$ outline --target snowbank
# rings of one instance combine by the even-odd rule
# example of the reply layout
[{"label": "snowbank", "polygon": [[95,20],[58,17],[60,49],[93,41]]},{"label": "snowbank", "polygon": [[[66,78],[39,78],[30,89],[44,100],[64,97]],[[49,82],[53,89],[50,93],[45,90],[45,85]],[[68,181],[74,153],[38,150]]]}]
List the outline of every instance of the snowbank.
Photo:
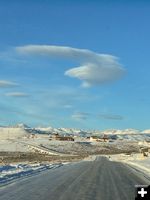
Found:
[{"label": "snowbank", "polygon": [[150,175],[150,157],[144,157],[140,154],[133,154],[129,155],[123,154],[118,154],[120,155],[115,155],[111,156],[111,160],[114,161],[124,162],[138,169],[143,172],[145,172],[149,177]]},{"label": "snowbank", "polygon": [[12,165],[14,164],[8,165],[0,166],[0,185],[3,184],[5,184],[13,181],[14,180],[28,176],[29,176],[40,173],[41,172],[50,169],[54,169],[63,165],[63,164],[59,163],[61,164],[33,164],[29,165],[25,164],[20,164]]}]

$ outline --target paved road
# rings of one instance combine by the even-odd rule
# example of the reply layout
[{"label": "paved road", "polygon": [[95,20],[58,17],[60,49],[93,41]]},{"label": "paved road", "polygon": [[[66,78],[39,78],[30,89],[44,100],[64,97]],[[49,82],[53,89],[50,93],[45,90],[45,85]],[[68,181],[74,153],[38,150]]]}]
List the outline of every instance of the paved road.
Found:
[{"label": "paved road", "polygon": [[15,183],[5,186],[0,189],[0,200],[134,200],[135,190],[133,185],[140,184],[150,184],[150,181],[145,178],[134,170],[127,166],[121,163],[116,162],[112,162],[103,157],[97,157],[96,161],[87,161],[74,164],[68,165],[52,170],[50,170],[39,175],[21,180],[20,180]]}]

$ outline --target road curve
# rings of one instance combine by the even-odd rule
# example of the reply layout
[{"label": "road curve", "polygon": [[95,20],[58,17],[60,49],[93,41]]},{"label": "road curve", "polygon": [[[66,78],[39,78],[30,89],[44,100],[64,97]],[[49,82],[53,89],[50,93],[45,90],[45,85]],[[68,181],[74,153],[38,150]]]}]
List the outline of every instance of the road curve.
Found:
[{"label": "road curve", "polygon": [[113,162],[104,157],[97,157],[96,161],[86,161],[68,165],[52,170],[43,173],[32,177],[23,179],[11,184],[4,187],[0,188],[0,200],[134,200],[135,196],[135,190],[134,186],[137,184],[141,185],[150,184],[150,181],[143,176],[138,173],[134,170],[126,165],[118,162]]}]

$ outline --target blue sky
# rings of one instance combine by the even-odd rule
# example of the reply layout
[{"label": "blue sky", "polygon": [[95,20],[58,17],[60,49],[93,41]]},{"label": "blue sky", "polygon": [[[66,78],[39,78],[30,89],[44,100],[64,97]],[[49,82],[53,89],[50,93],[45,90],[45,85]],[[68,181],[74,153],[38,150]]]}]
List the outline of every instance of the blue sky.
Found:
[{"label": "blue sky", "polygon": [[115,128],[122,129],[129,128],[146,129],[150,128],[149,122],[150,116],[150,81],[149,77],[150,71],[150,61],[149,57],[150,47],[149,43],[150,31],[149,20],[150,22],[150,4],[146,1],[104,1],[63,1],[59,2],[49,1],[20,1],[15,0],[13,1],[0,1],[0,67],[1,71],[0,76],[0,124],[7,125],[5,124],[25,123],[31,126],[42,126],[71,127],[89,129],[106,129]]}]

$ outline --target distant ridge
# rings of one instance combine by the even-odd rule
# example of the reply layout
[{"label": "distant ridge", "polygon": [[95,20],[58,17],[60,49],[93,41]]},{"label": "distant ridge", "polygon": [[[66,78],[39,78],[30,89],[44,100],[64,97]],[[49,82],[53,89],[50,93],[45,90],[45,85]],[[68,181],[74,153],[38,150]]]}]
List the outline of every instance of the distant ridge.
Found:
[{"label": "distant ridge", "polygon": [[22,129],[31,128],[29,126],[23,123],[19,123],[21,124],[17,124],[13,126],[11,127],[13,128],[24,128]]}]

